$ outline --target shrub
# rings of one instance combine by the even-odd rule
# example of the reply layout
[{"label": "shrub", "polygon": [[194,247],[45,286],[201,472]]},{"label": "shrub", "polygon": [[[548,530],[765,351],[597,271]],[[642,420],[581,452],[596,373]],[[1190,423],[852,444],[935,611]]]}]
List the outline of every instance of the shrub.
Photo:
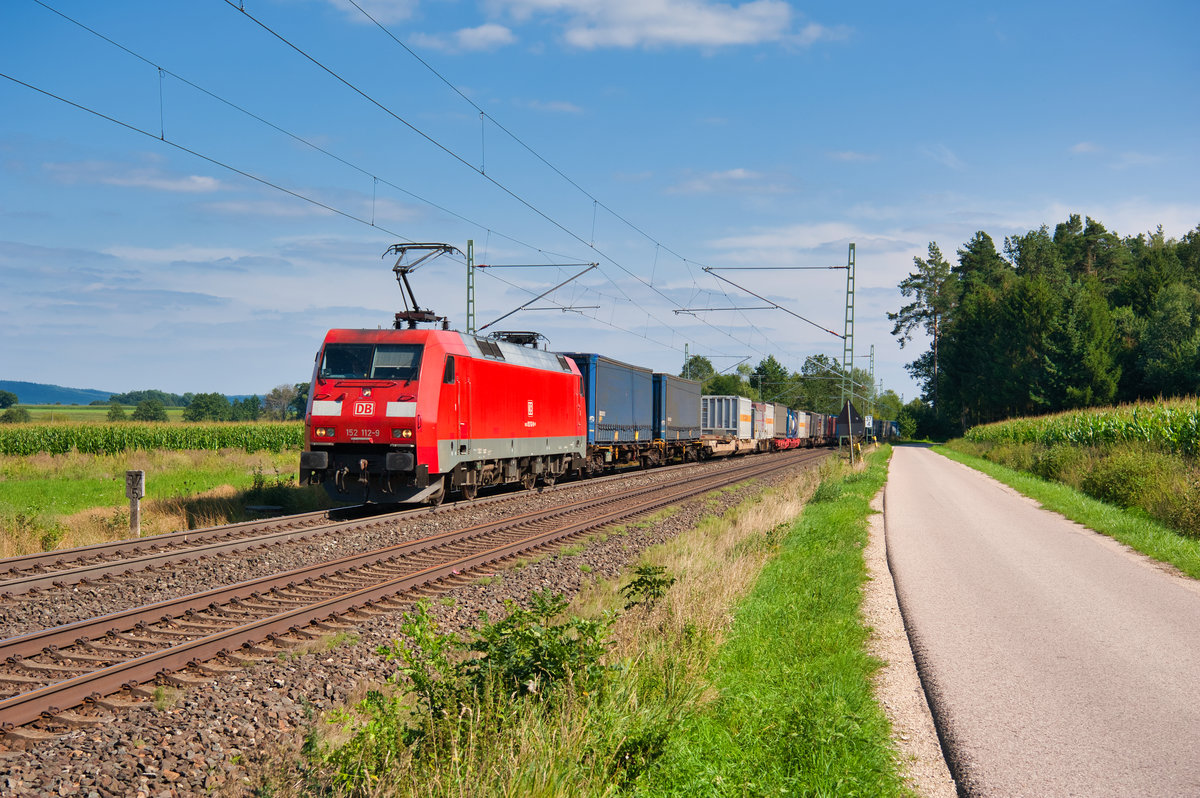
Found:
[{"label": "shrub", "polygon": [[364,795],[386,780],[395,780],[395,768],[437,768],[437,761],[457,761],[473,737],[494,736],[499,745],[520,715],[535,704],[553,713],[558,695],[584,696],[602,686],[610,670],[601,665],[611,620],[587,621],[575,618],[556,624],[551,621],[567,606],[564,597],[535,592],[530,610],[508,602],[509,615],[496,623],[485,622],[471,642],[438,631],[426,598],[419,601],[414,612],[403,616],[402,632],[408,638],[377,649],[381,655],[401,665],[390,679],[392,690],[371,690],[352,712],[335,712],[330,720],[342,725],[347,736],[343,742],[322,744],[311,733],[305,744],[305,753],[337,790]]},{"label": "shrub", "polygon": [[[1059,444],[1035,450],[1030,444],[1019,445],[1024,450],[1030,452],[1031,461],[1027,467],[1016,463],[1012,467],[1030,471],[1047,480],[1063,482],[1077,487],[1082,484],[1085,474],[1090,470],[1086,464],[1089,459],[1088,451],[1072,444]],[[1017,445],[1010,444],[1014,449]]]},{"label": "shrub", "polygon": [[12,424],[29,422],[32,418],[29,412],[26,408],[15,406],[9,406],[0,416],[0,423]]},{"label": "shrub", "polygon": [[665,577],[666,568],[662,566],[644,565],[637,568],[635,572],[636,576],[631,582],[622,588],[620,592],[627,600],[624,608],[628,610],[642,604],[646,609],[650,609],[665,595],[668,588],[676,582],[675,577]]}]

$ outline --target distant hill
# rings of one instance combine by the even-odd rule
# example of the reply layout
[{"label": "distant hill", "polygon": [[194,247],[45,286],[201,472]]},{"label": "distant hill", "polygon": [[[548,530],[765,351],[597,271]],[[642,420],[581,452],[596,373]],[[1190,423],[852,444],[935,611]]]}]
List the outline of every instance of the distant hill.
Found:
[{"label": "distant hill", "polygon": [[[121,395],[121,392],[71,388],[48,384],[0,380],[0,390],[12,392],[18,396],[20,404],[25,405],[71,404],[86,405],[98,400],[107,403],[112,395]],[[230,401],[243,400],[252,395],[226,395]]]},{"label": "distant hill", "polygon": [[27,405],[50,404],[60,403],[65,405],[72,404],[87,405],[96,400],[107,402],[109,398],[114,392],[91,389],[79,389],[39,383],[0,380],[0,390],[8,391],[17,395],[21,404]]}]

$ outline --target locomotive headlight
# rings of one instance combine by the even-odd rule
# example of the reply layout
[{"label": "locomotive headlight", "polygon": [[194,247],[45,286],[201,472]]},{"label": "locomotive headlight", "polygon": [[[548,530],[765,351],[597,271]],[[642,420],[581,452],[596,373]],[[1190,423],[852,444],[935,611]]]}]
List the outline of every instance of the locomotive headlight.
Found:
[{"label": "locomotive headlight", "polygon": [[331,438],[335,437],[335,428],[331,427],[316,427],[314,431],[314,436],[318,438]]},{"label": "locomotive headlight", "polygon": [[413,437],[413,429],[407,429],[393,428],[392,433],[394,438],[409,439]]}]

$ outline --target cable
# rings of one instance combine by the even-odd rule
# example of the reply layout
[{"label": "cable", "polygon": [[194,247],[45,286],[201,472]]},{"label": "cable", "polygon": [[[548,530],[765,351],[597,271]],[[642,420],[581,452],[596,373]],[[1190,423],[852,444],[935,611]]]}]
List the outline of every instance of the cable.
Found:
[{"label": "cable", "polygon": [[[398,38],[355,0],[346,0],[394,42],[479,113],[481,120],[486,118],[539,161],[590,200],[593,204],[592,238],[586,243],[594,248],[595,210],[601,207],[619,221],[655,245],[655,266],[657,265],[658,249],[663,249],[678,258],[691,272],[689,260],[661,242],[600,200],[535,150],[521,138],[511,131],[486,111],[429,63]],[[668,302],[674,302],[655,288],[652,279],[648,282],[639,275],[632,273],[615,261],[611,261],[628,275],[657,293]],[[757,326],[742,314],[743,320],[756,332],[767,337]]]},{"label": "cable", "polygon": [[[613,257],[595,247],[581,236],[541,210],[499,181],[477,168],[461,156],[393,111],[340,75],[332,69],[256,17],[245,10],[244,6],[235,3],[231,0],[225,0],[227,5],[238,10],[252,22],[361,97],[398,121],[448,155],[480,176],[573,239],[597,252],[601,257],[614,265],[631,278],[647,287],[670,304],[677,305],[674,300],[630,270]],[[653,315],[626,293],[604,270],[599,270],[626,299],[647,315]],[[739,340],[729,332],[702,319],[702,323],[746,347],[764,354],[750,343]],[[605,209],[650,240],[655,240],[595,199],[596,204]],[[582,189],[525,144],[521,142],[532,153],[577,188]],[[685,261],[668,247],[663,248]],[[756,326],[750,325],[760,334],[767,338]],[[482,114],[487,114],[473,103],[471,103]],[[504,127],[496,123],[498,127],[511,135]],[[368,15],[373,23],[380,24]],[[455,89],[458,94],[465,97],[462,93]],[[396,39],[388,32],[389,38]],[[439,75],[448,85],[452,85]]]},{"label": "cable", "polygon": [[[437,209],[443,213],[486,231],[489,236],[492,232],[519,245],[546,255],[547,251],[516,238],[497,231],[410,191],[388,180],[381,178],[369,171],[279,126],[177,74],[168,70],[95,30],[51,7],[40,0],[33,0],[40,6],[77,26],[157,70],[160,78],[160,134],[156,136],[150,132],[104,114],[94,109],[81,105],[8,75],[3,76],[16,83],[133,131],[161,141],[175,148],[240,175],[334,213],[382,231],[406,241],[410,239],[376,224],[374,218],[374,202],[372,209],[372,218],[368,220],[326,204],[315,199],[283,187],[263,178],[191,149],[166,138],[162,115],[161,91],[163,75],[168,75],[211,98],[216,100],[240,112],[282,134],[372,179],[374,188],[380,181],[399,192]],[[593,242],[586,241],[580,236],[495,179],[485,174],[482,169],[477,169],[456,153],[377,101],[329,68],[246,11],[244,7],[226,0],[227,5],[237,8],[246,17],[359,95],[373,104],[461,163],[482,176],[505,193],[571,237],[595,251],[630,277],[641,283],[670,304],[679,306],[677,302],[640,276],[632,272],[617,260],[595,247]],[[644,237],[656,244],[656,263],[658,249],[661,248],[678,257],[691,274],[692,264],[669,247],[661,244],[648,234],[601,202],[540,155],[527,144],[484,111],[388,31],[352,0],[348,0],[357,8],[382,29],[397,43],[480,112],[481,118],[490,119],[498,128],[508,135],[548,167],[578,190],[593,200],[593,209],[602,207],[616,218]],[[679,334],[686,340],[694,340],[648,311],[630,296],[605,270],[601,269],[601,272],[623,298],[665,326],[673,330],[673,334]],[[726,329],[718,327],[700,319],[703,324],[721,333],[739,345],[764,353],[750,342],[742,341]],[[765,341],[770,339],[756,325],[743,315],[743,319],[752,330],[762,335]],[[571,257],[549,252],[558,259]],[[583,291],[594,291],[583,285]],[[722,292],[726,298],[730,299],[728,292]],[[692,272],[693,285],[695,286],[695,276]],[[625,329],[609,323],[616,329]],[[678,349],[673,344],[667,348]],[[636,334],[628,330],[624,331]]]},{"label": "cable", "polygon": [[110,122],[168,145],[214,165],[221,167],[254,181],[349,219],[383,231],[395,237],[411,243],[413,241],[398,233],[371,223],[367,220],[271,182],[265,179],[172,141],[166,138],[72,101],[28,83],[5,73],[0,73],[1,77],[46,96]]}]

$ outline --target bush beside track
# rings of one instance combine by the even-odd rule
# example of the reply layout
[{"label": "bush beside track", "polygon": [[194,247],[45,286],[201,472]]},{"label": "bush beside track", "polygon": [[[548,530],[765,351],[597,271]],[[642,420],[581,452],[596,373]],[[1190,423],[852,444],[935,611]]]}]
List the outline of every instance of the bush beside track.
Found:
[{"label": "bush beside track", "polygon": [[21,456],[41,453],[64,454],[74,451],[85,454],[109,455],[132,450],[165,450],[172,451],[238,449],[248,452],[265,451],[274,452],[303,448],[303,422],[276,422],[272,423],[213,423],[191,424],[165,423],[77,424],[26,424],[0,430],[0,454]]}]

